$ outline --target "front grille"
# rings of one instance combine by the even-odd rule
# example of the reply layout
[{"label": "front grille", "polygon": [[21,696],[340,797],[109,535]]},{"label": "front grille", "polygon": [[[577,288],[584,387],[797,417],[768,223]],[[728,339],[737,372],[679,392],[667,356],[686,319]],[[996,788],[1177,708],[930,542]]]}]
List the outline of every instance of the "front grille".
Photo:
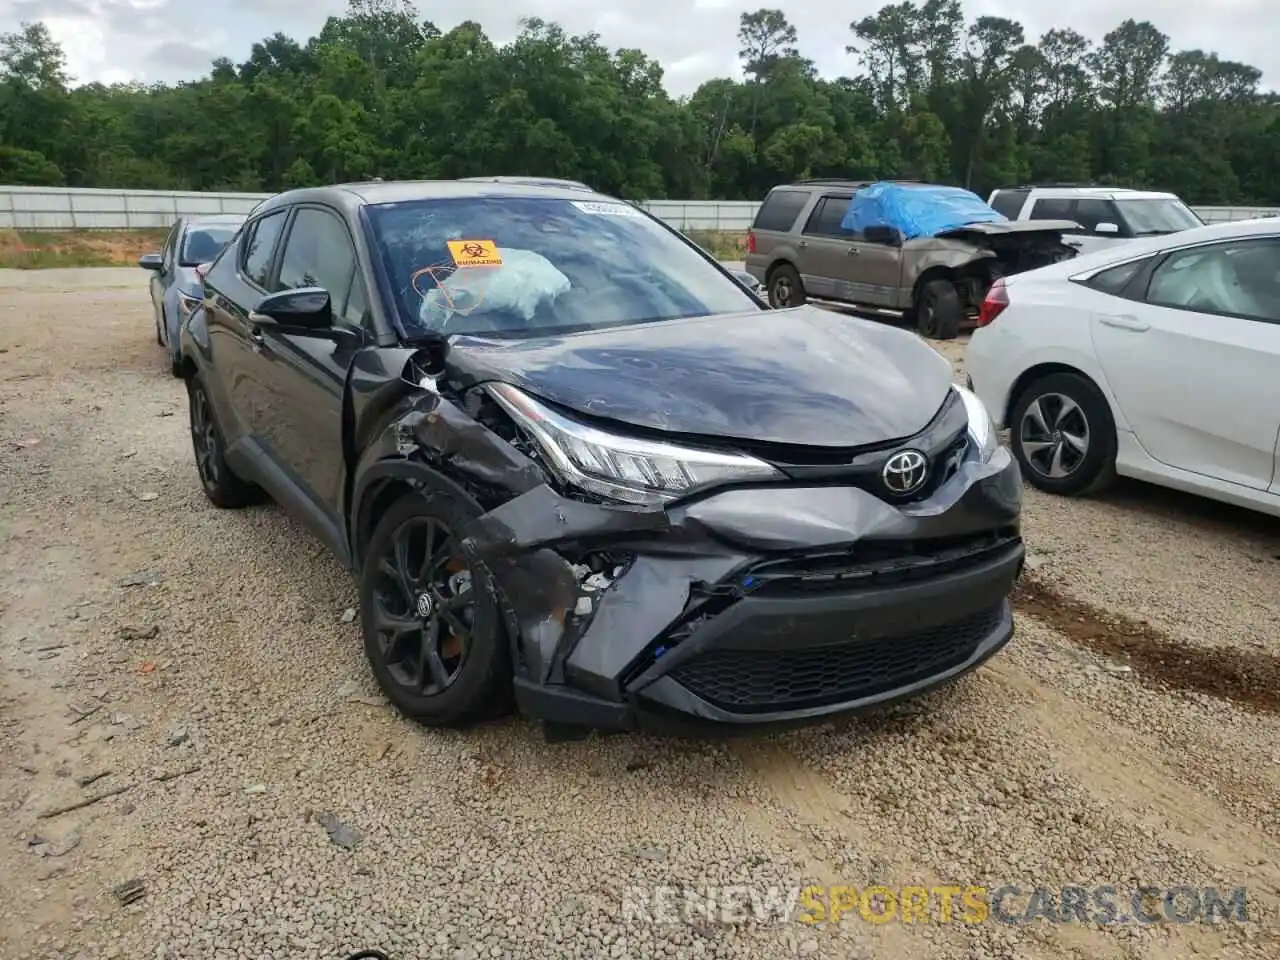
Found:
[{"label": "front grille", "polygon": [[913,540],[874,540],[858,542],[842,550],[800,555],[762,562],[740,575],[739,582],[744,592],[762,595],[779,596],[867,587],[881,587],[915,582],[964,570],[1005,554],[1021,543],[1017,527],[1006,527],[975,536]]},{"label": "front grille", "polygon": [[798,710],[852,701],[898,689],[952,669],[970,659],[979,644],[999,626],[1004,611],[1001,604],[958,621],[908,634],[853,641],[842,645],[784,651],[717,650],[704,653],[672,671],[672,676],[697,696],[725,710],[746,713]]}]

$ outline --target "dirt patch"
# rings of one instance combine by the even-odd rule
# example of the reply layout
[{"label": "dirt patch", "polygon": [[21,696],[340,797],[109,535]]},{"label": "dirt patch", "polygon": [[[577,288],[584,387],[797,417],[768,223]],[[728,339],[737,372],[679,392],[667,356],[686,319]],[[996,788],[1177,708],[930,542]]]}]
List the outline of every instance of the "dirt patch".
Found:
[{"label": "dirt patch", "polygon": [[706,230],[691,229],[685,232],[686,236],[718,258],[724,260],[742,260],[746,253],[746,232]]},{"label": "dirt patch", "polygon": [[1101,609],[1086,602],[1061,595],[1032,577],[1024,577],[1016,587],[1012,600],[1018,612],[1037,618],[1068,638],[1108,658],[1130,666],[1140,678],[1174,689],[1206,694],[1270,713],[1280,713],[1280,657],[1231,645],[1213,646],[1194,645],[1170,636],[1146,622]]},{"label": "dirt patch", "polygon": [[134,266],[142,254],[159,251],[168,230],[38,231],[15,230],[0,230],[0,268],[35,269],[60,267],[113,266]]}]

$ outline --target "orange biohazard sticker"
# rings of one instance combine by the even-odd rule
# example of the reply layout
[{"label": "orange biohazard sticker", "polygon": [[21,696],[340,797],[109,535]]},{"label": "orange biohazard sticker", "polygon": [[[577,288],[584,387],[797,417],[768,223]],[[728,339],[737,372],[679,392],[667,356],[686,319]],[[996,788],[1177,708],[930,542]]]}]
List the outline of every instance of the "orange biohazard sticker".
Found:
[{"label": "orange biohazard sticker", "polygon": [[449,240],[447,244],[455,264],[459,267],[494,267],[502,265],[502,258],[494,242],[486,240]]}]

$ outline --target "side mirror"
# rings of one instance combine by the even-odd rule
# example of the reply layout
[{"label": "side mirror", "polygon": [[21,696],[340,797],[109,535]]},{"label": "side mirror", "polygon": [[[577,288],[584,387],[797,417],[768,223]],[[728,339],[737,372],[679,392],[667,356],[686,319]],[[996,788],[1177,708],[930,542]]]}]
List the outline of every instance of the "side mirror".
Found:
[{"label": "side mirror", "polygon": [[158,272],[164,272],[164,263],[162,254],[156,253],[148,253],[139,258],[138,264],[142,269]]},{"label": "side mirror", "polygon": [[327,330],[332,326],[332,313],[330,297],[328,291],[318,286],[286,290],[270,294],[259,301],[256,308],[250,315],[250,321],[255,324],[274,325],[284,328],[312,331]]},{"label": "side mirror", "polygon": [[896,228],[885,225],[868,225],[864,231],[864,237],[867,242],[895,247],[900,247],[903,243],[903,234]]},{"label": "side mirror", "polygon": [[1098,234],[1111,235],[1119,234],[1120,230],[1118,224],[1111,222],[1100,222],[1095,225],[1094,232]]}]

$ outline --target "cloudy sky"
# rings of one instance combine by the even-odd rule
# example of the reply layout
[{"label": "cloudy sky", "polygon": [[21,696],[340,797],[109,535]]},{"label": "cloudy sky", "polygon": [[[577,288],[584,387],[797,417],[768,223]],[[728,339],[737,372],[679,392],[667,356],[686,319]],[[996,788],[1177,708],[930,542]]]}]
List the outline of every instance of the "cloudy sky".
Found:
[{"label": "cloudy sky", "polygon": [[[302,40],[317,31],[327,15],[344,11],[344,0],[0,0],[0,32],[7,32],[23,21],[43,20],[67,53],[70,71],[79,82],[140,80],[171,82],[201,76],[213,58],[224,55],[238,62],[246,57],[253,42],[278,30]],[[735,33],[739,14],[766,4],[780,6],[798,30],[802,53],[815,61],[823,75],[850,74],[856,67],[844,48],[849,41],[848,23],[876,11],[885,0],[849,0],[835,5],[823,0],[737,2],[730,0],[681,0],[485,0],[434,0],[416,5],[444,31],[469,18],[480,22],[496,42],[513,37],[520,14],[558,22],[571,32],[597,31],[606,45],[638,47],[664,64],[668,89],[675,95],[688,93],[709,77],[737,74]],[[1036,0],[965,0],[968,17],[990,14],[1021,20],[1031,40],[1052,27],[1071,26],[1096,40],[1124,18],[1149,19],[1170,36],[1173,49],[1199,47],[1261,68],[1266,86],[1280,87],[1280,46],[1273,38],[1280,21],[1280,2],[1263,0],[1077,0],[1065,5]]]}]

